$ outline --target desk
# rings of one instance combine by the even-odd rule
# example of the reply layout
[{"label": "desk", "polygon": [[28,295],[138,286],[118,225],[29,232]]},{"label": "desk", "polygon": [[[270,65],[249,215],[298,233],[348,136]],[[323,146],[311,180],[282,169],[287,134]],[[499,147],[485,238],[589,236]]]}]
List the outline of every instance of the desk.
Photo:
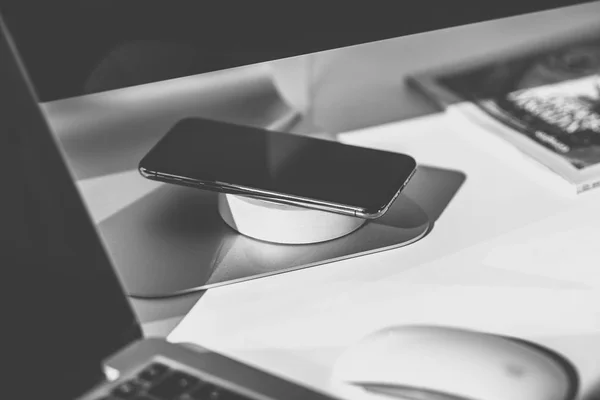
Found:
[{"label": "desk", "polygon": [[[540,298],[555,290],[568,298],[573,291],[586,293],[581,299],[592,302],[596,286],[535,279],[499,270],[477,268],[478,258],[464,249],[510,234],[529,224],[541,223],[557,214],[593,212],[600,203],[600,190],[574,199],[563,196],[525,176],[471,143],[466,133],[449,130],[445,119],[403,86],[405,74],[441,63],[545,39],[556,34],[599,24],[600,2],[568,8],[358,46],[312,55],[310,120],[326,131],[343,132],[394,121],[407,120],[391,129],[374,130],[367,137],[359,132],[341,135],[342,140],[358,144],[410,152],[422,163],[464,172],[468,179],[438,219],[431,234],[413,246],[282,275],[212,290],[204,294],[195,309],[195,315],[201,315],[201,326],[195,340],[239,359],[318,388],[327,388],[331,365],[345,345],[374,328],[403,321],[400,310],[407,310],[393,300],[395,292],[422,287],[424,300],[438,288],[465,287],[481,290],[492,287],[515,287],[514,293],[537,293]],[[108,139],[115,127],[136,127],[132,122],[152,116],[153,122],[164,127],[190,106],[199,107],[201,91],[174,107],[173,88],[183,81],[177,80],[145,87],[71,100],[80,113],[89,112],[97,116],[96,121],[113,116],[104,132]],[[600,373],[598,369],[600,322],[599,317],[582,332],[565,331],[551,337],[533,335],[543,342],[565,351],[582,370],[586,390],[596,384]],[[115,192],[131,181],[130,171],[105,176],[103,182],[84,179],[79,182],[92,213],[111,212],[103,204],[118,208],[139,199],[152,188],[142,181],[115,196]],[[196,294],[167,300],[135,300],[134,305],[143,323],[184,315],[201,295]],[[87,140],[85,130],[64,125],[63,102],[44,105],[61,143],[72,143]],[[146,102],[124,109],[112,106],[113,100],[126,98],[145,89]],[[85,158],[76,153],[77,148],[67,146],[67,154],[77,172],[86,170]],[[332,323],[331,314],[343,317],[344,336]],[[148,143],[143,134],[132,133],[128,140]],[[487,319],[484,327],[499,331],[502,327]],[[231,93],[219,101],[223,106],[237,97]],[[581,322],[586,315],[574,311],[572,317]],[[515,179],[519,180],[519,191],[511,192]],[[381,312],[369,313],[369,306],[382,308]],[[94,190],[98,187],[118,189],[114,191]],[[475,254],[485,251],[476,246]]]}]

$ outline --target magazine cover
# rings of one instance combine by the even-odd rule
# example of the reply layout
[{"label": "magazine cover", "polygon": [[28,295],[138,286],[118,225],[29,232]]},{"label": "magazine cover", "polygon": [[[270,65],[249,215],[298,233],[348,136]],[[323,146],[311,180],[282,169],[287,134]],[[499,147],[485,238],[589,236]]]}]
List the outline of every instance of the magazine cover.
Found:
[{"label": "magazine cover", "polygon": [[[600,33],[594,36],[580,37],[542,49],[538,48],[506,56],[464,63],[460,65],[409,77],[408,82],[444,109],[464,110],[476,124],[482,117],[486,118],[485,129],[500,136],[575,186],[578,193],[600,185]],[[480,115],[475,116],[472,112],[473,106]]]}]

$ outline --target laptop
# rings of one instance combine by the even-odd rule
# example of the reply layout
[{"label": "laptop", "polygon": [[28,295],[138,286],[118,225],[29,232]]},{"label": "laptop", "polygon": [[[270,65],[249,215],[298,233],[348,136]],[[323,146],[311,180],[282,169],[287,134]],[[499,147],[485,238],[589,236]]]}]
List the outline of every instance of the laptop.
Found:
[{"label": "laptop", "polygon": [[11,368],[10,379],[3,379],[3,391],[16,388],[21,392],[14,398],[105,400],[132,399],[140,400],[249,399],[325,400],[329,397],[205,349],[183,344],[173,344],[159,338],[145,338],[119,279],[76,187],[63,155],[38,104],[35,93],[5,24],[0,17],[0,165],[5,177],[0,195],[1,229],[0,267],[3,275],[3,306],[10,310],[3,318],[3,333],[8,333],[9,339],[4,341],[3,362]]}]

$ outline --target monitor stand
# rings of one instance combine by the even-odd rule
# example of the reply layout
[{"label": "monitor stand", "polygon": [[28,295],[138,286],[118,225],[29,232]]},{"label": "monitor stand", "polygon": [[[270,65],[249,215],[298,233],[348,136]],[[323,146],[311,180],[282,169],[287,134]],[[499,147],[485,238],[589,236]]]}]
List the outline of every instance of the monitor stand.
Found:
[{"label": "monitor stand", "polygon": [[[133,204],[114,214],[100,223],[100,231],[127,291],[132,297],[153,298],[167,297],[310,267],[327,268],[327,263],[400,247],[416,242],[426,234],[430,225],[427,213],[407,196],[401,193],[386,213],[378,219],[366,221],[329,215],[325,216],[332,225],[320,232],[315,231],[316,217],[312,219],[312,227],[299,228],[298,217],[311,212],[303,210],[281,209],[269,203],[261,212],[260,222],[241,210],[246,209],[256,213],[261,206],[236,197],[228,198],[218,193],[186,187],[163,184]],[[283,214],[287,214],[290,224],[272,222]],[[228,218],[226,214],[232,207],[235,218]],[[271,221],[271,229],[265,229],[266,221]]]}]

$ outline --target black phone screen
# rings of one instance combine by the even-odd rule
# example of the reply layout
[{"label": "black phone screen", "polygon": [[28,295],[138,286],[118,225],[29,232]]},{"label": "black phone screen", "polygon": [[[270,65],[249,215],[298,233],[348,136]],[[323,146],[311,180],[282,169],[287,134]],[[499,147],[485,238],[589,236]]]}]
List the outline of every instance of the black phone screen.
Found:
[{"label": "black phone screen", "polygon": [[384,209],[394,198],[410,178],[416,167],[416,161],[408,155],[353,146],[315,138],[277,132],[203,119],[190,118],[180,121],[160,140],[140,162],[140,169],[145,173],[187,178],[194,181],[220,185],[225,184],[239,186],[361,209],[368,213],[376,213]]}]

